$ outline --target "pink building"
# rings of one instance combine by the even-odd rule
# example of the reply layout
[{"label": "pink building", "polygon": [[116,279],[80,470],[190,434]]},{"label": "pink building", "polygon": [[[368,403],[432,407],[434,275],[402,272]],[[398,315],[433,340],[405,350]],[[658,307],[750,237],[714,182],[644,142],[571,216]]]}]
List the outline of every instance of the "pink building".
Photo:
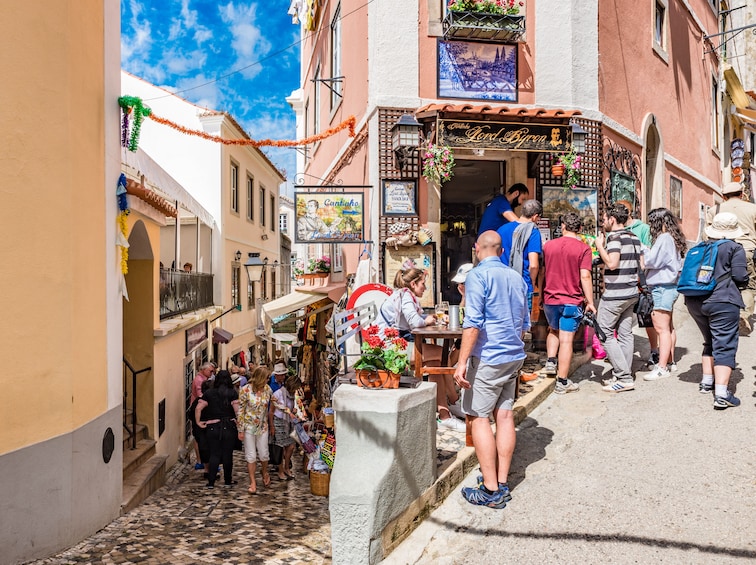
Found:
[{"label": "pink building", "polygon": [[[618,0],[578,3],[529,0],[511,3],[509,15],[472,14],[450,10],[445,0],[384,0],[365,4],[356,0],[318,0],[314,12],[301,14],[302,87],[288,99],[297,113],[298,137],[306,137],[335,126],[352,115],[357,121],[355,138],[343,131],[308,147],[298,164],[300,192],[360,192],[364,198],[364,239],[372,242],[372,257],[380,279],[390,284],[398,260],[422,258],[434,275],[433,300],[441,294],[453,300],[447,280],[460,264],[471,260],[471,247],[487,202],[516,183],[524,183],[545,208],[544,236],[552,236],[560,214],[576,208],[589,225],[599,219],[604,208],[611,200],[630,200],[641,219],[654,207],[667,206],[679,217],[688,240],[699,239],[703,209],[717,201],[722,182],[731,180],[730,141],[743,136],[742,123],[724,116],[730,105],[732,79],[725,83],[723,53],[718,34],[718,3],[707,0],[626,2]],[[456,163],[451,180],[439,184],[426,181],[421,158],[428,142],[450,146]],[[586,132],[579,180],[565,188],[567,176],[554,176],[552,166],[557,154],[570,150],[573,132]],[[433,244],[386,250],[382,246],[395,222],[429,228]],[[422,134],[421,149],[392,148],[392,128],[405,113],[417,120]],[[364,245],[343,245],[346,272],[354,272]],[[750,106],[749,96],[736,106]]]}]

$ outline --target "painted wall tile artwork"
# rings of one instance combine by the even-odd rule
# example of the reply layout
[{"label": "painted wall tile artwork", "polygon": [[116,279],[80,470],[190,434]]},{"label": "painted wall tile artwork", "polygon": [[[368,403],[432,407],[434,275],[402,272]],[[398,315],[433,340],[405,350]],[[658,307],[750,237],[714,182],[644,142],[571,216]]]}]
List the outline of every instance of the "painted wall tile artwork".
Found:
[{"label": "painted wall tile artwork", "polygon": [[438,49],[438,97],[506,101],[517,102],[517,45],[494,44],[439,40]]}]

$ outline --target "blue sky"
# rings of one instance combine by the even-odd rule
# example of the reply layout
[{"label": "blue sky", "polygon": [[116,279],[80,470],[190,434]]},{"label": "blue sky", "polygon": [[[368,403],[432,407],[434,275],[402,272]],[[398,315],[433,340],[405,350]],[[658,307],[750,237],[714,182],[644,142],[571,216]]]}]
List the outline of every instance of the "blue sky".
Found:
[{"label": "blue sky", "polygon": [[[188,0],[121,0],[121,58],[122,68],[152,83],[167,89],[196,104],[232,114],[253,139],[295,139],[295,114],[285,100],[299,85],[299,52],[300,26],[294,25],[288,13],[289,0],[246,1]],[[295,174],[295,149],[263,148],[273,163],[292,180]]]}]

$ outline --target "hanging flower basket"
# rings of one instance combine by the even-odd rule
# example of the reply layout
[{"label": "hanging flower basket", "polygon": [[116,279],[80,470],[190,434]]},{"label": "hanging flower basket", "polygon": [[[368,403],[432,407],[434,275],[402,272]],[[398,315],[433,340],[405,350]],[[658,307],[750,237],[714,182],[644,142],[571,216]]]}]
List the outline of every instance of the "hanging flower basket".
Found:
[{"label": "hanging flower basket", "polygon": [[445,39],[451,39],[482,40],[500,42],[518,42],[524,39],[525,31],[525,17],[520,15],[496,14],[465,11],[449,11],[443,21],[442,25]]},{"label": "hanging flower basket", "polygon": [[565,172],[565,168],[564,165],[560,164],[553,164],[551,168],[552,175],[558,177],[559,177],[563,176]]}]

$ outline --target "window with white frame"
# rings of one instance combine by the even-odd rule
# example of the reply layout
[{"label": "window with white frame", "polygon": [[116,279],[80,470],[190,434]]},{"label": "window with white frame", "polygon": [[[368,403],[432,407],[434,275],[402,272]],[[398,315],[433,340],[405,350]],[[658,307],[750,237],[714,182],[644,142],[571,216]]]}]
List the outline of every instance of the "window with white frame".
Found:
[{"label": "window with white frame", "polygon": [[664,60],[668,61],[667,49],[668,9],[668,0],[652,0],[653,4],[653,38],[652,43],[654,51]]},{"label": "window with white frame", "polygon": [[246,191],[247,191],[246,197],[247,201],[247,218],[250,222],[254,220],[254,179],[251,175],[247,175]]},{"label": "window with white frame", "polygon": [[280,213],[282,214],[279,214],[279,229],[281,233],[289,234],[288,233],[288,214],[284,213]]},{"label": "window with white frame", "polygon": [[343,269],[342,248],[342,244],[333,244],[331,250],[332,272],[341,272]]},{"label": "window with white frame", "polygon": [[265,214],[266,204],[265,200],[266,196],[266,190],[264,186],[260,185],[259,194],[259,202],[260,210],[259,208],[260,225],[264,227],[265,225]]},{"label": "window with white frame", "polygon": [[240,212],[239,211],[238,178],[239,172],[239,166],[235,163],[231,161],[230,180],[230,186],[231,190],[230,192],[231,210],[236,213]]},{"label": "window with white frame", "polygon": [[[341,5],[337,4],[331,24],[331,78],[336,78],[341,76]],[[338,104],[341,99],[342,85],[341,81],[334,81],[331,85],[330,106],[333,110]]]}]

